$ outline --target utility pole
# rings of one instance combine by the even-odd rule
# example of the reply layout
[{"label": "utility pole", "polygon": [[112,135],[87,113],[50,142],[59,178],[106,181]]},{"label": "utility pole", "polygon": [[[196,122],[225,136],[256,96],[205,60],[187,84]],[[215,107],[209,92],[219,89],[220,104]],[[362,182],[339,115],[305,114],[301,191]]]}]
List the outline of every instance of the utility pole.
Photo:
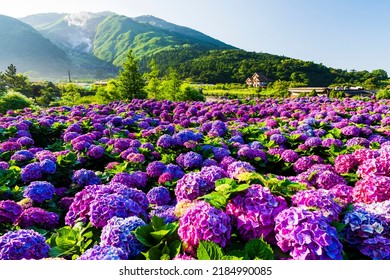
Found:
[{"label": "utility pole", "polygon": [[68,70],[69,83],[73,82],[71,80],[70,71]]}]

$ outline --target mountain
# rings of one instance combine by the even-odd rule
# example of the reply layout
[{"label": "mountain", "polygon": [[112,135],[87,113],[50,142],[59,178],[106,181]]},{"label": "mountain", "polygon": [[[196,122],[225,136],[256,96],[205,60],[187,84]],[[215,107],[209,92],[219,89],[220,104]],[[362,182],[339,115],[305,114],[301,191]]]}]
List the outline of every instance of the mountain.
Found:
[{"label": "mountain", "polygon": [[109,12],[95,13],[82,12],[73,14],[39,14],[26,17],[21,19],[24,22],[31,25],[44,36],[59,46],[67,48],[78,52],[82,52],[92,54],[100,59],[118,66],[122,64],[130,47],[134,53],[138,58],[152,55],[165,50],[173,50],[183,48],[187,48],[207,50],[218,49],[235,49],[233,47],[190,28],[173,24],[152,16],[143,16],[131,18]]},{"label": "mountain", "polygon": [[66,72],[70,68],[71,62],[66,53],[48,39],[44,37],[29,25],[11,17],[0,15],[0,69],[5,69],[8,65],[12,64],[16,65],[19,71],[22,72],[30,71],[29,75],[38,76],[44,72],[54,76],[58,75],[62,72]]}]

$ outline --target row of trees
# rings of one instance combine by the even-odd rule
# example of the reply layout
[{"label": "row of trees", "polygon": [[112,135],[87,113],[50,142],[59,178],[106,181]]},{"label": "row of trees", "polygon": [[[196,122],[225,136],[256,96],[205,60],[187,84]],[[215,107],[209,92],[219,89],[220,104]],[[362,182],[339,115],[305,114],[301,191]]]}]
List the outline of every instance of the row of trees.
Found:
[{"label": "row of trees", "polygon": [[[117,78],[109,80],[105,86],[91,85],[90,87],[80,86],[74,83],[62,83],[56,84],[44,81],[40,82],[33,82],[29,81],[28,77],[18,73],[15,66],[11,65],[6,69],[4,73],[0,72],[0,94],[4,95],[7,92],[17,92],[21,93],[31,101],[39,106],[70,105],[96,103],[107,103],[117,100],[130,100],[134,98],[141,99],[147,98],[164,99],[168,99],[174,101],[197,100],[205,100],[200,91],[181,81],[178,74],[174,69],[170,69],[169,73],[165,76],[159,77],[160,73],[157,65],[154,60],[150,64],[150,71],[141,75],[138,62],[130,49],[127,55],[127,58]],[[14,98],[19,98],[20,96],[10,95]]]}]

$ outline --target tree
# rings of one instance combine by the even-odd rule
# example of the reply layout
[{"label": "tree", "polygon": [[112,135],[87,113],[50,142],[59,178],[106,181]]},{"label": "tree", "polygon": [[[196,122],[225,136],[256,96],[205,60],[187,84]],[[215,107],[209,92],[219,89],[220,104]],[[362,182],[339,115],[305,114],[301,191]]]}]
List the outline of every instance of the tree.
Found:
[{"label": "tree", "polygon": [[117,79],[118,85],[118,90],[120,98],[126,100],[130,100],[135,98],[140,99],[146,98],[146,93],[144,89],[145,85],[144,81],[139,71],[139,67],[138,62],[133,55],[131,48],[126,56],[126,60],[123,65],[123,69],[121,70]]},{"label": "tree", "polygon": [[61,91],[61,104],[68,105],[75,105],[80,98],[81,97],[80,93],[80,89],[74,84],[70,84],[72,83],[69,84],[60,86],[59,87]]},{"label": "tree", "polygon": [[151,70],[148,74],[146,72],[144,76],[147,81],[147,85],[146,85],[145,89],[149,98],[153,98],[160,99],[161,95],[161,82],[159,78],[159,69],[157,64],[154,59],[152,59],[149,65]]},{"label": "tree", "polygon": [[181,87],[182,83],[179,78],[177,71],[170,67],[168,76],[164,82],[163,80],[162,87],[163,95],[164,99],[168,99],[173,101],[177,101],[179,100],[179,96],[181,92]]}]

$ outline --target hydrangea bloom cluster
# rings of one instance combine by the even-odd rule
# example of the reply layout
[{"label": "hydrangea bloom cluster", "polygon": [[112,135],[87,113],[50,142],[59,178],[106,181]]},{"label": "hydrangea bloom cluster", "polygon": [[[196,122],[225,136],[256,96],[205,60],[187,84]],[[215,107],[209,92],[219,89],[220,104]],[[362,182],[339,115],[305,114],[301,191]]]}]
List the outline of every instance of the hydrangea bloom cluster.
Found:
[{"label": "hydrangea bloom cluster", "polygon": [[330,191],[323,189],[316,190],[306,190],[297,192],[296,194],[292,196],[292,204],[295,206],[302,207],[308,209],[318,209],[326,219],[330,222],[339,220],[339,216],[342,209],[336,202],[334,195],[331,194]]},{"label": "hydrangea bloom cluster", "polygon": [[21,206],[12,200],[1,200],[0,203],[0,223],[13,223],[19,216],[21,214],[23,210],[22,206]]},{"label": "hydrangea bloom cluster", "polygon": [[95,245],[95,246],[85,251],[77,260],[126,260],[126,253],[120,248],[115,247],[111,245],[102,246],[100,245]]},{"label": "hydrangea bloom cluster", "polygon": [[32,230],[22,229],[15,231],[10,231],[1,236],[0,237],[0,259],[3,260],[41,259],[49,256],[50,246],[46,243],[46,239],[40,234]]},{"label": "hydrangea bloom cluster", "polygon": [[55,188],[51,183],[44,181],[34,181],[29,184],[25,189],[23,193],[23,196],[32,200],[38,203],[41,203],[47,200],[51,200],[53,197],[55,193]]},{"label": "hydrangea bloom cluster", "polygon": [[149,203],[154,204],[158,206],[168,205],[171,200],[170,194],[169,190],[166,187],[160,186],[159,187],[155,187],[148,191],[147,196]]},{"label": "hydrangea bloom cluster", "polygon": [[76,171],[75,171],[72,177],[72,181],[79,186],[83,187],[89,185],[100,184],[101,182],[100,178],[96,175],[94,171],[85,169],[81,169]]},{"label": "hydrangea bloom cluster", "polygon": [[372,175],[363,178],[356,182],[354,189],[352,194],[354,202],[371,203],[376,202],[381,202],[390,199],[390,177],[384,176],[380,176]]},{"label": "hydrangea bloom cluster", "polygon": [[180,154],[176,160],[179,166],[186,170],[193,170],[202,166],[203,160],[202,156],[195,152],[191,151],[184,154]]},{"label": "hydrangea bloom cluster", "polygon": [[149,218],[151,219],[154,215],[163,219],[165,223],[171,223],[177,220],[178,220],[178,218],[175,214],[176,206],[170,205],[165,205],[161,206],[158,206],[152,207],[149,213]]},{"label": "hydrangea bloom cluster", "polygon": [[230,217],[224,212],[213,207],[205,202],[201,201],[188,209],[179,219],[180,225],[178,230],[178,234],[183,243],[186,252],[192,255],[194,255],[200,241],[212,241],[224,248],[228,244],[231,234],[231,230]]},{"label": "hydrangea bloom cluster", "polygon": [[346,226],[342,233],[348,243],[360,250],[361,253],[374,259],[390,259],[390,238],[389,229],[390,231],[389,217],[390,203],[387,201],[385,202],[369,204],[360,203],[355,205],[354,209],[346,214],[343,221]]},{"label": "hydrangea bloom cluster", "polygon": [[355,167],[356,167],[358,163],[357,162],[354,156],[350,154],[344,154],[336,157],[334,161],[334,164],[336,172],[340,174],[345,173],[347,173]]},{"label": "hydrangea bloom cluster", "polygon": [[31,182],[42,178],[42,170],[39,162],[35,162],[27,165],[22,169],[21,174],[21,178],[23,182]]},{"label": "hydrangea bloom cluster", "polygon": [[280,212],[275,219],[275,237],[277,241],[277,245],[285,252],[289,252],[290,256],[296,260],[338,260],[342,259],[342,245],[338,239],[336,229],[329,224],[324,216],[319,212],[312,212],[300,207],[291,207]]},{"label": "hydrangea bloom cluster", "polygon": [[179,201],[185,199],[193,200],[199,197],[208,193],[213,189],[208,183],[205,178],[202,177],[200,173],[196,172],[191,172],[184,175],[177,183],[175,190],[176,199]]},{"label": "hydrangea bloom cluster", "polygon": [[247,162],[241,161],[237,161],[230,164],[227,169],[227,172],[230,178],[237,179],[238,179],[238,177],[241,173],[250,172],[255,172],[255,168],[250,164]]},{"label": "hydrangea bloom cluster", "polygon": [[267,238],[272,233],[275,224],[274,219],[278,213],[287,208],[287,202],[281,197],[276,197],[267,189],[260,185],[254,184],[244,192],[234,197],[226,206],[226,213],[229,214],[232,219],[233,225],[236,226],[241,236],[245,240],[249,240],[262,237]]},{"label": "hydrangea bloom cluster", "polygon": [[59,222],[59,216],[58,214],[53,212],[49,212],[41,208],[37,207],[31,207],[24,210],[15,222],[15,224],[21,226],[19,227],[25,228],[33,226],[35,226],[39,228],[50,229],[55,229]]},{"label": "hydrangea bloom cluster", "polygon": [[128,258],[136,257],[141,251],[145,249],[144,245],[138,241],[133,232],[137,227],[147,225],[141,218],[133,216],[126,218],[114,217],[109,220],[102,230],[101,237],[101,241],[100,245],[105,246],[110,245],[123,250],[126,254]]}]

